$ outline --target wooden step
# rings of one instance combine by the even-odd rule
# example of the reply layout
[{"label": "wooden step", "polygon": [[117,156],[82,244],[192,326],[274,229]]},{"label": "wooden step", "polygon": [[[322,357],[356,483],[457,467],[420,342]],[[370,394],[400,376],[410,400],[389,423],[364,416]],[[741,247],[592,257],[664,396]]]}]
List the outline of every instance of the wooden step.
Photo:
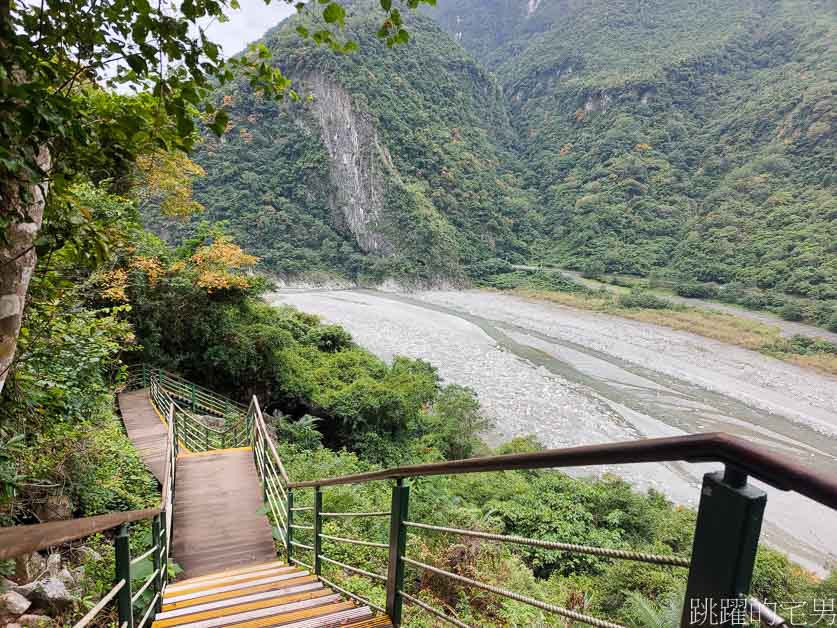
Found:
[{"label": "wooden step", "polygon": [[[277,581],[273,580],[260,584],[247,583],[243,586],[232,585],[224,587],[219,587],[210,593],[201,592],[189,594],[176,598],[164,599],[162,610],[169,610],[191,606],[203,603],[228,599],[251,594],[275,590],[283,590],[289,593],[309,589],[309,585],[319,583],[315,575],[306,575],[287,580]],[[298,587],[307,587],[302,590]]]},{"label": "wooden step", "polygon": [[170,595],[188,590],[194,590],[201,587],[208,588],[216,583],[222,583],[229,584],[281,574],[299,571],[297,567],[288,566],[281,563],[274,563],[275,566],[243,567],[239,569],[221,573],[212,574],[183,581],[178,581],[166,588],[166,594]]},{"label": "wooden step", "polygon": [[206,586],[197,585],[191,588],[178,591],[171,594],[167,591],[164,595],[163,604],[170,604],[206,596],[226,593],[232,591],[239,591],[261,585],[270,585],[274,588],[281,588],[285,586],[295,586],[291,584],[287,584],[310,576],[309,572],[302,570],[260,577],[256,579],[234,582],[227,584],[223,583],[213,583]]},{"label": "wooden step", "polygon": [[279,601],[275,599],[260,600],[185,614],[180,616],[162,618],[160,613],[153,624],[154,628],[167,628],[175,626],[199,626],[208,628],[212,626],[222,626],[249,620],[269,617],[279,621],[283,616],[305,611],[312,611],[320,607],[333,605],[340,602],[340,596],[324,588],[322,592],[310,593],[304,598],[292,601],[285,600]]},{"label": "wooden step", "polygon": [[255,593],[209,602],[202,599],[195,605],[157,613],[157,619],[168,619],[174,617],[180,617],[191,614],[258,602],[265,602],[264,606],[283,604],[331,594],[331,590],[324,588],[319,581],[287,589],[271,590],[259,593]]},{"label": "wooden step", "polygon": [[285,562],[277,561],[257,563],[238,568],[223,571],[183,580],[178,580],[167,588],[167,590],[180,587],[181,585],[229,576],[233,576],[245,573],[283,567],[287,566]]}]

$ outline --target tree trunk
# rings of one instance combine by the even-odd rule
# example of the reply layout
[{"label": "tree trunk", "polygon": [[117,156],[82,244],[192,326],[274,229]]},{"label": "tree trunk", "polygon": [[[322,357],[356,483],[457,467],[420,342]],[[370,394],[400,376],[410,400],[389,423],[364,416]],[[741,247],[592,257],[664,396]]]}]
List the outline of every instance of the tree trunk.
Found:
[{"label": "tree trunk", "polygon": [[[37,257],[34,244],[42,223],[47,191],[47,182],[26,185],[15,181],[8,181],[4,186],[1,211],[14,217],[6,235],[6,242],[0,243],[0,393],[3,388],[14,359],[29,283],[35,268]],[[44,173],[48,173],[51,166],[51,157],[48,149],[44,146],[37,157],[38,164]]]}]

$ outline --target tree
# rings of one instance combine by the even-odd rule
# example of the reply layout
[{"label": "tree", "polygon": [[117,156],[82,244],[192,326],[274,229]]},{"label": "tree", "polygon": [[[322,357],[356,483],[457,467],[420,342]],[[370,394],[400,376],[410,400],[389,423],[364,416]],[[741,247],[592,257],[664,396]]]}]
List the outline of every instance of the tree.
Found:
[{"label": "tree", "polygon": [[[254,46],[244,54],[226,59],[219,45],[209,39],[201,24],[207,20],[223,20],[227,10],[238,8],[238,0],[187,0],[180,4],[131,0],[102,1],[63,0],[35,3],[0,1],[0,242],[0,392],[13,360],[28,286],[39,252],[59,244],[63,223],[87,218],[59,201],[69,185],[85,179],[97,183],[109,179],[116,190],[130,176],[138,156],[158,148],[188,150],[193,145],[199,116],[219,135],[227,125],[227,112],[205,101],[211,86],[243,75],[266,99],[294,95],[290,81],[270,63],[270,54],[264,45]],[[334,29],[342,26],[346,10],[334,0],[324,3],[296,3],[297,11],[315,14],[317,29],[299,33],[338,50],[352,51],[355,42],[341,42]],[[390,0],[380,0],[384,20],[378,34],[391,46],[408,40],[399,11]],[[46,220],[55,224],[54,239],[44,239],[41,232]],[[115,95],[113,88],[132,89],[133,96]],[[410,9],[431,0],[405,0]]]}]

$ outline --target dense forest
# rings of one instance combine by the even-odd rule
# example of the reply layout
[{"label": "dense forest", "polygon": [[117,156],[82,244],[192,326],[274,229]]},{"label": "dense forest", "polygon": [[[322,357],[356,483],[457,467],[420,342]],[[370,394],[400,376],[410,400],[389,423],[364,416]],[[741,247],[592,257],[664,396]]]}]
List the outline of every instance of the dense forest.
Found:
[{"label": "dense forest", "polygon": [[[394,53],[376,38],[364,1],[351,4],[345,27],[363,45],[349,56],[307,44],[298,34],[314,27],[298,17],[286,20],[262,39],[303,96],[298,103],[279,107],[263,102],[244,85],[227,85],[216,97],[232,105],[233,119],[223,142],[208,138],[196,157],[208,174],[196,187],[211,219],[227,219],[246,248],[262,256],[267,269],[285,277],[321,270],[353,280],[377,282],[385,277],[429,281],[473,277],[471,266],[494,258],[510,262],[535,261],[568,267],[756,291],[767,304],[780,306],[784,295],[823,304],[824,312],[807,317],[824,323],[837,297],[834,106],[835,16],[828,2],[773,1],[724,3],[589,1],[584,2],[491,0],[441,4],[424,12],[436,20],[409,15],[410,41]],[[338,102],[340,112],[330,118],[322,113]]]},{"label": "dense forest", "polygon": [[[0,5],[0,231],[0,526],[17,526],[147,508],[159,502],[159,487],[128,438],[114,404],[133,364],[167,368],[241,402],[258,393],[274,437],[295,478],[321,477],[390,466],[540,449],[532,438],[519,438],[492,450],[479,437],[488,424],[473,390],[441,381],[435,365],[401,356],[387,363],[357,344],[346,330],[298,310],[267,306],[262,298],[277,277],[426,283],[479,281],[499,288],[525,286],[597,297],[554,275],[516,273],[510,263],[549,262],[601,273],[674,277],[692,287],[720,283],[788,293],[830,305],[835,299],[833,81],[830,76],[835,18],[829,3],[785,0],[751,4],[631,2],[490,2],[402,14],[388,2],[326,3],[269,31],[260,44],[227,61],[196,24],[222,17],[236,2],[187,2],[171,13],[142,1],[77,4],[55,0],[44,4]],[[551,470],[417,481],[414,514],[423,520],[500,533],[684,555],[690,551],[695,514],[653,491],[640,495],[619,478],[577,479]],[[414,555],[469,576],[633,625],[675,625],[682,601],[683,573],[672,567],[626,564],[539,548],[511,549],[432,536],[411,546]],[[38,552],[0,563],[0,596],[60,574],[66,597],[35,600],[29,625],[72,625],[114,585],[114,551],[110,532],[54,548],[60,570]],[[406,584],[416,596],[475,626],[564,625],[532,608],[412,573]],[[773,549],[761,547],[752,592],[763,599],[810,601],[834,595],[835,575],[819,580]],[[385,490],[368,487],[331,494],[346,509],[383,509]],[[328,531],[384,539],[387,530],[351,521]],[[381,603],[381,588],[340,572],[340,583]],[[629,293],[618,298],[618,307],[661,307],[651,296]],[[151,547],[147,521],[131,539],[136,557]],[[382,556],[360,553],[355,564],[380,571]],[[430,625],[412,609],[406,626]],[[0,623],[22,614],[3,606]]]}]

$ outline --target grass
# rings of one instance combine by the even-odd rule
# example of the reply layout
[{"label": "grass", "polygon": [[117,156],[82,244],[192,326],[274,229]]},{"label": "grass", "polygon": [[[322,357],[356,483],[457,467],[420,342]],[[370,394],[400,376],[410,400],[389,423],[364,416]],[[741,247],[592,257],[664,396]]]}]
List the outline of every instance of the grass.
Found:
[{"label": "grass", "polygon": [[695,334],[729,344],[760,352],[787,362],[837,376],[837,348],[824,342],[820,348],[800,348],[798,344],[782,337],[778,327],[727,313],[702,309],[681,305],[675,305],[667,309],[628,308],[620,306],[617,296],[600,291],[592,293],[575,293],[537,290],[522,288],[512,291],[521,296],[542,300],[581,309],[605,313]]}]

